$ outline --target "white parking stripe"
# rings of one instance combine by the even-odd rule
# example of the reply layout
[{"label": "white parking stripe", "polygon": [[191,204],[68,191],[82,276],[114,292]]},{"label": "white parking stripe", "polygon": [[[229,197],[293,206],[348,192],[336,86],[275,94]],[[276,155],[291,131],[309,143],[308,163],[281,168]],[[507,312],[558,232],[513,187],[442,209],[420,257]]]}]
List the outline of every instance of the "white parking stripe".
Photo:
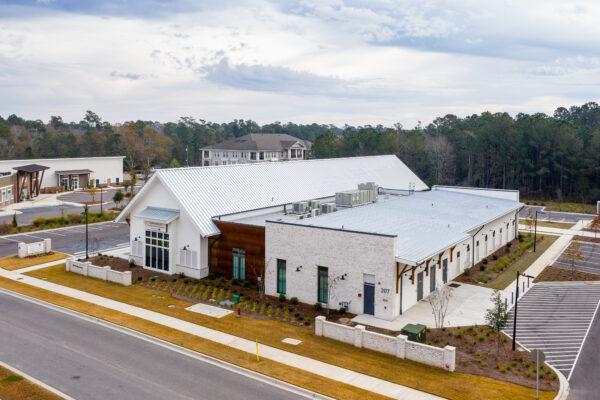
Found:
[{"label": "white parking stripe", "polygon": [[[592,321],[600,303],[600,285],[586,284],[582,282],[537,283],[518,300],[517,339],[520,345],[530,350],[537,348],[545,352],[547,363],[555,367],[569,377],[578,357]],[[508,335],[512,335],[512,316],[514,308],[511,312],[510,325],[505,331]]]}]

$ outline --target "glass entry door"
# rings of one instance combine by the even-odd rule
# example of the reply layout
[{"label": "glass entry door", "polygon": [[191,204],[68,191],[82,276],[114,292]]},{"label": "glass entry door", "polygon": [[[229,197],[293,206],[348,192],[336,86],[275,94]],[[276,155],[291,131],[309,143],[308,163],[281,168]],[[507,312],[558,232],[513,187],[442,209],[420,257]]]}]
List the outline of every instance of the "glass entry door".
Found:
[{"label": "glass entry door", "polygon": [[240,280],[245,280],[245,250],[235,248],[232,250],[233,254],[233,269],[232,274],[233,278]]},{"label": "glass entry door", "polygon": [[145,267],[161,270],[168,272],[169,270],[169,235],[170,234],[152,230],[146,230],[145,247]]}]

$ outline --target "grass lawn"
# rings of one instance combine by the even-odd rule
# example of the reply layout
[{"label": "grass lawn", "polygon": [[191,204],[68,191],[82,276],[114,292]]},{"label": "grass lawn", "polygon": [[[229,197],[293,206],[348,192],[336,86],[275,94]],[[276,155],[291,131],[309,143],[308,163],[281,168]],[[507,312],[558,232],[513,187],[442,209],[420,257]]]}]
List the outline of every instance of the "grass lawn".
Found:
[{"label": "grass lawn", "polygon": [[538,220],[537,224],[538,228],[541,227],[546,227],[562,229],[568,229],[572,228],[575,224],[574,223],[554,222],[546,221],[542,221]]},{"label": "grass lawn", "polygon": [[[470,374],[452,373],[411,361],[398,359],[392,356],[364,349],[359,349],[335,340],[315,336],[313,331],[277,321],[243,317],[239,319],[232,315],[217,319],[183,310],[192,304],[165,295],[163,299],[151,296],[157,292],[148,288],[137,286],[126,287],[66,272],[63,265],[42,269],[27,274],[39,278],[45,277],[49,281],[162,313],[251,340],[258,338],[259,342],[315,359],[451,399],[494,398],[530,398],[535,395],[532,389],[510,383]],[[284,345],[281,340],[288,337],[303,340],[299,346]],[[544,392],[541,398],[553,398],[553,392]],[[335,398],[350,398],[339,393],[334,393]],[[314,386],[304,386],[314,390]],[[89,313],[85,306],[83,312]],[[289,381],[290,375],[283,380]],[[323,388],[318,386],[321,393]],[[174,309],[167,306],[174,305]]]},{"label": "grass lawn", "polygon": [[508,285],[516,279],[516,271],[523,272],[542,254],[559,238],[557,236],[545,235],[543,241],[537,243],[535,254],[532,247],[529,249],[520,257],[511,264],[497,277],[493,280],[484,285],[486,287],[501,290],[505,289]]},{"label": "grass lawn", "polygon": [[0,366],[0,398],[4,400],[37,400],[41,399],[48,400],[59,400],[62,398],[35,384],[5,368]]},{"label": "grass lawn", "polygon": [[7,270],[12,271],[23,268],[54,261],[60,260],[69,257],[69,255],[63,253],[57,252],[51,252],[51,253],[42,255],[20,258],[16,255],[12,256],[8,256],[0,259],[0,268]]}]

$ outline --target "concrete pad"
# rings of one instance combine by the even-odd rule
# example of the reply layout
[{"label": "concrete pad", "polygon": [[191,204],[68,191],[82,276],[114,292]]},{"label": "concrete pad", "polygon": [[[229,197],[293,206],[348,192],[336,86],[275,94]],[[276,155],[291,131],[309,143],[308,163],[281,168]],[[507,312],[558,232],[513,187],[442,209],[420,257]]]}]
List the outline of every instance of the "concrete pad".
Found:
[{"label": "concrete pad", "polygon": [[[461,286],[454,288],[451,287],[452,296],[449,303],[444,326],[465,326],[485,323],[485,314],[487,309],[492,307],[491,296],[495,290],[479,286],[462,283],[456,283]],[[406,324],[421,324],[431,327],[435,327],[435,323],[430,305],[426,300],[422,300],[408,310],[402,315],[391,321],[387,321],[363,314],[352,319],[353,322],[396,331],[400,331]],[[502,297],[507,299],[510,305],[510,292],[501,291]]]},{"label": "concrete pad", "polygon": [[290,344],[295,346],[301,343],[302,341],[297,339],[287,338],[286,338],[282,340],[283,343]]},{"label": "concrete pad", "polygon": [[198,303],[185,309],[187,310],[205,315],[217,318],[221,318],[229,314],[233,313],[233,311],[220,308],[204,304]]}]

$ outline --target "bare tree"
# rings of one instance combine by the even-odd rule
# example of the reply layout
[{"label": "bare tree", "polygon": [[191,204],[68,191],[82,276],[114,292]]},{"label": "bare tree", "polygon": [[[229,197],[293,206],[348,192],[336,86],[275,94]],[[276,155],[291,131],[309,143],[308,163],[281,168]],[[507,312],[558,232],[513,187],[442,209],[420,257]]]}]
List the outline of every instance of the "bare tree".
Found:
[{"label": "bare tree", "polygon": [[438,184],[443,184],[450,183],[452,180],[455,163],[454,151],[451,144],[448,140],[446,136],[434,136],[428,135],[426,142],[427,150],[434,170],[435,182]]},{"label": "bare tree", "polygon": [[568,248],[564,251],[563,255],[568,263],[569,263],[572,276],[573,277],[576,270],[575,266],[575,262],[579,260],[585,260],[581,252],[581,244],[577,242],[572,242]]},{"label": "bare tree", "polygon": [[447,285],[443,285],[439,287],[432,293],[427,297],[427,301],[431,308],[435,323],[436,328],[443,328],[444,323],[447,310],[452,294],[451,289]]}]

